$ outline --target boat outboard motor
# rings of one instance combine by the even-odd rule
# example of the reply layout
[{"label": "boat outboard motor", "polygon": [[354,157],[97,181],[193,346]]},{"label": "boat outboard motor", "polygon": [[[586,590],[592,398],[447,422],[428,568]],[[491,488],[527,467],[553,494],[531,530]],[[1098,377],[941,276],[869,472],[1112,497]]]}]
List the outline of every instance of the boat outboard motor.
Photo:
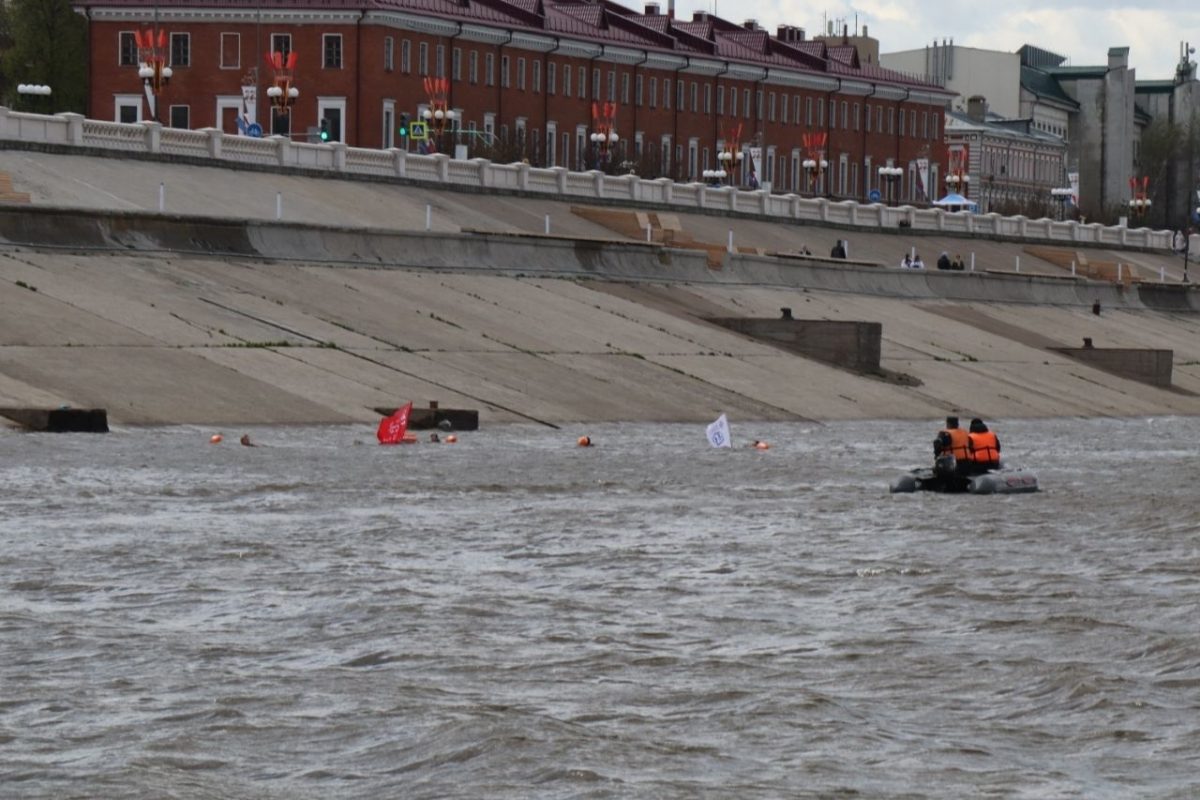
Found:
[{"label": "boat outboard motor", "polygon": [[939,456],[935,459],[934,472],[939,475],[945,477],[952,477],[956,475],[957,467],[957,458],[953,455],[948,453]]}]

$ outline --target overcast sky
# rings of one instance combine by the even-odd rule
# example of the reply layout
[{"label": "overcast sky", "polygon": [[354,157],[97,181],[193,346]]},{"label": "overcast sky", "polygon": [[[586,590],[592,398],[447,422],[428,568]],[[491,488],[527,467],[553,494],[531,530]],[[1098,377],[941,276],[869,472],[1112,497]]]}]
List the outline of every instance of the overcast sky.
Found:
[{"label": "overcast sky", "polygon": [[[852,32],[865,24],[884,52],[917,49],[946,38],[958,45],[1011,52],[1028,43],[1067,57],[1070,66],[1106,65],[1109,47],[1129,47],[1131,64],[1139,80],[1164,80],[1172,77],[1179,58],[1179,43],[1185,39],[1200,50],[1200,3],[1193,0],[1092,1],[1010,0],[995,4],[973,0],[906,0],[862,0],[856,3],[832,0],[715,0],[715,14],[738,24],[752,18],[773,34],[780,23],[803,27],[809,37],[819,34],[829,20],[846,20]],[[714,0],[676,0],[676,16],[690,19],[694,10],[714,11]],[[634,9],[645,5],[634,0],[618,0]],[[668,0],[658,0],[665,14]]]}]

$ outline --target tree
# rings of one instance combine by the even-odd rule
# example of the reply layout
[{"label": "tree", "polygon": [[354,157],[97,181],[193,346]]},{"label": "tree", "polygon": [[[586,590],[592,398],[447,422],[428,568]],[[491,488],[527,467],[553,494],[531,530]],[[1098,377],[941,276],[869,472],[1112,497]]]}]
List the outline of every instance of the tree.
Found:
[{"label": "tree", "polygon": [[1168,196],[1169,184],[1167,177],[1175,162],[1184,137],[1182,129],[1162,116],[1153,120],[1142,132],[1139,154],[1135,168],[1140,176],[1150,177],[1150,197],[1153,203],[1148,218],[1161,228],[1169,209],[1170,201]]},{"label": "tree", "polygon": [[53,93],[44,106],[36,107],[37,111],[85,111],[87,96],[87,21],[72,10],[71,0],[10,0],[0,22],[0,38],[7,38],[11,43],[0,60],[5,105],[18,108],[32,108],[31,99],[17,95],[16,88],[19,83],[45,84],[52,88]]}]

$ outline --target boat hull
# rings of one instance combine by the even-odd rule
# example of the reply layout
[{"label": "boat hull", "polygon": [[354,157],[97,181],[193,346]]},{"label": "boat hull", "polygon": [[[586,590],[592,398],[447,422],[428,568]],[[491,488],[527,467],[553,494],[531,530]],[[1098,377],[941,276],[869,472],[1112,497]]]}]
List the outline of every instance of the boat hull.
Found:
[{"label": "boat hull", "polygon": [[966,478],[955,477],[948,480],[928,468],[918,468],[898,476],[889,484],[890,493],[909,493],[923,491],[947,493],[998,494],[1036,493],[1039,489],[1036,473],[1024,469],[999,469]]}]

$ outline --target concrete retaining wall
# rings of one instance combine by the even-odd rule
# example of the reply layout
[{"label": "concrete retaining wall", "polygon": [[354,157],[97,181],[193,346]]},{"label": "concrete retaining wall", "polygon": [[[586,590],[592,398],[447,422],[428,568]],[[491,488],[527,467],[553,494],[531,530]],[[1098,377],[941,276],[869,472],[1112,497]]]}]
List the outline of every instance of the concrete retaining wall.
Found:
[{"label": "concrete retaining wall", "polygon": [[1055,348],[1056,351],[1096,368],[1127,378],[1160,387],[1168,387],[1172,384],[1173,350],[1159,349],[1099,348],[1085,347],[1083,348]]},{"label": "concrete retaining wall", "polygon": [[744,318],[712,318],[711,322],[762,341],[766,341],[803,355],[840,367],[860,372],[878,373],[880,369],[882,326],[879,322]]},{"label": "concrete retaining wall", "polygon": [[550,237],[525,234],[407,232],[200,217],[167,216],[148,213],[16,206],[0,216],[0,240],[12,245],[129,251],[174,252],[386,268],[434,268],[567,276],[574,275],[616,280],[747,284],[801,288],[901,298],[1090,307],[1097,302],[1104,308],[1200,311],[1200,292],[1190,286],[1151,284],[1118,285],[1084,279],[1033,275],[888,269],[847,262],[812,261],[737,253],[726,254],[722,268],[709,270],[706,252],[635,242]]}]

